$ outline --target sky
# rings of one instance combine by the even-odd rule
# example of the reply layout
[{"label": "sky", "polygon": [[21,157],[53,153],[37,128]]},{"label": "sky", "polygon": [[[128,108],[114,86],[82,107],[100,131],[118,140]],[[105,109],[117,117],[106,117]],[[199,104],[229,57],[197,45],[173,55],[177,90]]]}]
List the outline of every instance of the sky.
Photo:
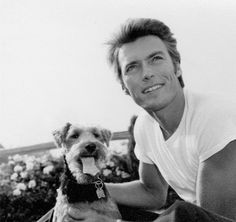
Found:
[{"label": "sky", "polygon": [[127,130],[130,118],[141,110],[132,100],[131,98],[123,93],[120,86],[107,62],[107,48],[106,43],[123,22],[128,18],[143,17],[155,18],[161,20],[169,26],[177,39],[182,60],[181,66],[186,87],[198,91],[213,91],[226,93],[232,95],[236,94],[236,62],[235,58],[236,48],[236,0],[230,0],[177,0],[166,0],[162,1],[154,0],[101,0],[97,1],[61,0],[0,0],[0,143],[7,148],[11,148],[43,143],[52,141],[52,131],[61,127],[67,122],[83,124],[95,124],[109,129],[114,132]]}]

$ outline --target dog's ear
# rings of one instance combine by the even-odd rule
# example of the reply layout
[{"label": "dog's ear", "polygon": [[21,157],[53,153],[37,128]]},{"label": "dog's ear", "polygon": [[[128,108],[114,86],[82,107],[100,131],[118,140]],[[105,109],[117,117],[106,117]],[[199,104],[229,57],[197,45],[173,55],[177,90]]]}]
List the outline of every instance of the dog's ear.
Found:
[{"label": "dog's ear", "polygon": [[65,141],[66,136],[71,126],[71,124],[70,123],[66,123],[66,125],[61,129],[53,131],[53,133],[52,133],[54,137],[55,142],[57,146],[57,147],[61,148],[63,144]]},{"label": "dog's ear", "polygon": [[109,146],[109,142],[110,142],[112,136],[112,132],[109,130],[105,129],[101,129],[101,131],[102,137],[106,145]]}]

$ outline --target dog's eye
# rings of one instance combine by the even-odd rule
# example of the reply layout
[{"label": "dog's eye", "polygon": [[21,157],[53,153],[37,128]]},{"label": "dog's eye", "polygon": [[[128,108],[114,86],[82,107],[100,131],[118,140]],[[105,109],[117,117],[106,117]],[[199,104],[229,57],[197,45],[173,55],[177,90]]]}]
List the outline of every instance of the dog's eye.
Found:
[{"label": "dog's eye", "polygon": [[79,134],[77,133],[71,135],[70,134],[69,139],[75,139],[79,138]]},{"label": "dog's eye", "polygon": [[100,136],[101,135],[97,133],[93,133],[93,134],[95,138],[99,138]]}]

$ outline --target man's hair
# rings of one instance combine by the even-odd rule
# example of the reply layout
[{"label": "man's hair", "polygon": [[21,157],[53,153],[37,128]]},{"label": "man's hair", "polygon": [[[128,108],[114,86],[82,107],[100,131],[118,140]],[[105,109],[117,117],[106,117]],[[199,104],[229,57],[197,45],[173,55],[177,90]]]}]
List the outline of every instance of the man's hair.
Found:
[{"label": "man's hair", "polygon": [[[176,73],[177,67],[181,61],[180,54],[177,49],[177,42],[172,33],[169,27],[159,20],[146,18],[139,18],[137,19],[129,19],[126,23],[122,25],[118,33],[116,33],[114,37],[108,42],[109,48],[108,55],[108,59],[109,63],[113,66],[118,79],[126,93],[129,94],[126,88],[122,79],[121,70],[118,57],[119,53],[119,49],[125,44],[128,43],[133,42],[139,38],[149,35],[153,35],[159,37],[163,42],[167,48],[167,50],[171,58],[175,68]],[[181,75],[178,79],[180,83],[181,87],[184,87],[184,83]]]}]

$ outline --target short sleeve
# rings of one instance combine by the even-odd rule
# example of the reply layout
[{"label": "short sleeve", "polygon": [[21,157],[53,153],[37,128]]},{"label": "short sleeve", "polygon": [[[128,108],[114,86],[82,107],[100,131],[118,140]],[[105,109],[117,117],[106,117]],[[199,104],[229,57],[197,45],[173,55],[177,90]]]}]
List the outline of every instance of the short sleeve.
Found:
[{"label": "short sleeve", "polygon": [[149,153],[148,148],[148,139],[147,132],[145,132],[145,130],[148,126],[148,122],[145,119],[143,115],[139,115],[135,123],[134,130],[134,138],[136,143],[134,151],[137,158],[144,163],[153,164],[153,163],[148,154]]},{"label": "short sleeve", "polygon": [[211,115],[205,115],[209,117],[208,118],[205,122],[203,128],[203,129],[200,140],[199,147],[199,158],[200,162],[201,162],[207,159],[224,148],[225,146],[231,142],[231,141],[236,140],[236,108],[234,105],[230,104],[226,104],[224,109],[220,109],[218,110],[216,109],[209,114]]}]

